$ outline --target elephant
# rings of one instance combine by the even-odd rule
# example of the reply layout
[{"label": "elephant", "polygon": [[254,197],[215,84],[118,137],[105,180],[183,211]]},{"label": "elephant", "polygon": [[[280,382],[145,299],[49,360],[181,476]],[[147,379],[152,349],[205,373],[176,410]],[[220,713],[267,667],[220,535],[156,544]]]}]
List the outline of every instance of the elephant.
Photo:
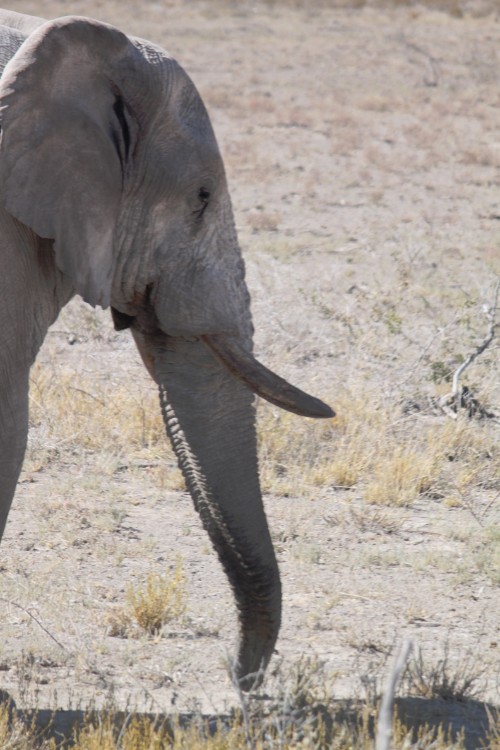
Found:
[{"label": "elephant", "polygon": [[261,364],[253,355],[253,330],[249,295],[222,158],[205,106],[188,74],[163,48],[92,19],[71,15],[51,20],[0,10],[0,227],[2,272],[0,280],[0,537],[4,529],[25,453],[28,429],[29,372],[46,333],[64,305],[77,294],[93,307],[110,308],[115,330],[129,329],[148,372],[158,386],[162,416],[187,487],[232,588],[238,614],[239,638],[233,678],[244,691],[259,684],[274,649],[281,621],[281,582],[259,484],[256,432],[255,393],[279,407],[307,417],[330,418],[335,414],[324,402],[299,390]]}]

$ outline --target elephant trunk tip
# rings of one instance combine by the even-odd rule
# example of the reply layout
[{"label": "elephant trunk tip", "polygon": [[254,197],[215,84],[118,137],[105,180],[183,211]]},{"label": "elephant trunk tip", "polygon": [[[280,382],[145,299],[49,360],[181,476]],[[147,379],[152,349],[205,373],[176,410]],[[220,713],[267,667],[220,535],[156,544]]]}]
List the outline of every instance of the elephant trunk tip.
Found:
[{"label": "elephant trunk tip", "polygon": [[266,670],[273,654],[280,626],[281,615],[275,611],[273,615],[261,612],[258,618],[253,617],[253,623],[243,620],[241,622],[241,630],[238,656],[232,667],[232,680],[236,687],[243,692],[249,692],[258,688],[263,682]]},{"label": "elephant trunk tip", "polygon": [[233,683],[237,690],[247,693],[251,692],[259,688],[263,683],[265,672],[265,667],[263,666],[259,669],[257,671],[244,674],[241,674],[241,670],[238,670],[237,665],[233,669]]},{"label": "elephant trunk tip", "polygon": [[259,660],[256,652],[252,648],[252,653],[242,653],[243,649],[241,647],[238,657],[231,666],[231,678],[236,690],[247,693],[257,689],[262,685],[271,654],[264,656]]}]

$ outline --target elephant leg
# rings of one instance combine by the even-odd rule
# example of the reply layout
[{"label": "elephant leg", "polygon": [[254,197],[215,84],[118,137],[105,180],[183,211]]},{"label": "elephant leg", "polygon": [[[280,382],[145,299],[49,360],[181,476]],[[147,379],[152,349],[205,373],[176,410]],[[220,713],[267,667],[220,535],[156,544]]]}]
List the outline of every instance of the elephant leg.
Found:
[{"label": "elephant leg", "polygon": [[5,362],[0,362],[0,373],[4,377],[0,377],[0,540],[3,533],[23,462],[26,447],[28,430],[28,413],[29,367],[16,371],[15,376],[6,371]]}]

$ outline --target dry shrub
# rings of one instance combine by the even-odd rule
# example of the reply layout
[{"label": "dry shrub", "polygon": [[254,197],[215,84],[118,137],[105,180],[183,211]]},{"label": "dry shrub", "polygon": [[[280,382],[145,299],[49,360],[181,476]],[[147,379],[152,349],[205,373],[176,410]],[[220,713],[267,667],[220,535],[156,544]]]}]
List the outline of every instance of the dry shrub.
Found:
[{"label": "dry shrub", "polygon": [[263,405],[260,409],[259,432],[261,456],[261,472],[264,489],[277,494],[312,494],[315,487],[359,487],[367,502],[379,505],[407,506],[424,494],[463,501],[464,495],[480,488],[498,488],[500,472],[500,450],[493,426],[464,418],[452,421],[446,417],[432,417],[416,415],[403,415],[399,406],[388,403],[375,394],[345,393],[331,399],[337,409],[337,418],[321,423],[304,420]]},{"label": "dry shrub", "polygon": [[480,684],[483,677],[483,672],[477,665],[477,661],[469,656],[463,658],[454,666],[450,662],[448,645],[446,643],[443,656],[434,663],[427,663],[423,656],[421,649],[417,649],[415,655],[408,664],[405,673],[404,680],[407,691],[411,695],[416,695],[428,699],[434,699],[453,700],[462,702],[477,697],[480,692]]},{"label": "dry shrub", "polygon": [[129,586],[126,596],[128,608],[131,617],[143,630],[152,635],[157,635],[165,624],[180,619],[185,612],[187,600],[186,585],[186,580],[182,562],[178,560],[172,573],[169,571],[163,574],[155,570],[149,572],[144,582],[135,586]]}]

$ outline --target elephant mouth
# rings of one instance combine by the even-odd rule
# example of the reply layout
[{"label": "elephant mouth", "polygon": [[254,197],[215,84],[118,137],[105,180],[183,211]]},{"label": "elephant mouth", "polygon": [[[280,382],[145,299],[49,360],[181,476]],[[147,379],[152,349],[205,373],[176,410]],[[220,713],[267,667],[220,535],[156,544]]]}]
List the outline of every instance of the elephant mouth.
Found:
[{"label": "elephant mouth", "polygon": [[205,334],[200,338],[228,371],[260,397],[281,408],[299,415],[314,418],[333,418],[335,413],[327,404],[295,387],[263,365],[249,353],[233,338],[227,336],[211,334]]},{"label": "elephant mouth", "polygon": [[[227,371],[257,395],[280,408],[301,416],[326,419],[335,417],[335,412],[329,405],[294,386],[267,368],[250,353],[244,349],[235,337],[222,334],[201,334],[200,339]],[[135,317],[111,309],[116,330],[131,328],[144,363],[154,380],[157,381],[154,363],[154,355],[148,343],[153,339],[159,340],[169,338],[159,327],[156,319],[151,312],[151,307],[144,305]]]}]

